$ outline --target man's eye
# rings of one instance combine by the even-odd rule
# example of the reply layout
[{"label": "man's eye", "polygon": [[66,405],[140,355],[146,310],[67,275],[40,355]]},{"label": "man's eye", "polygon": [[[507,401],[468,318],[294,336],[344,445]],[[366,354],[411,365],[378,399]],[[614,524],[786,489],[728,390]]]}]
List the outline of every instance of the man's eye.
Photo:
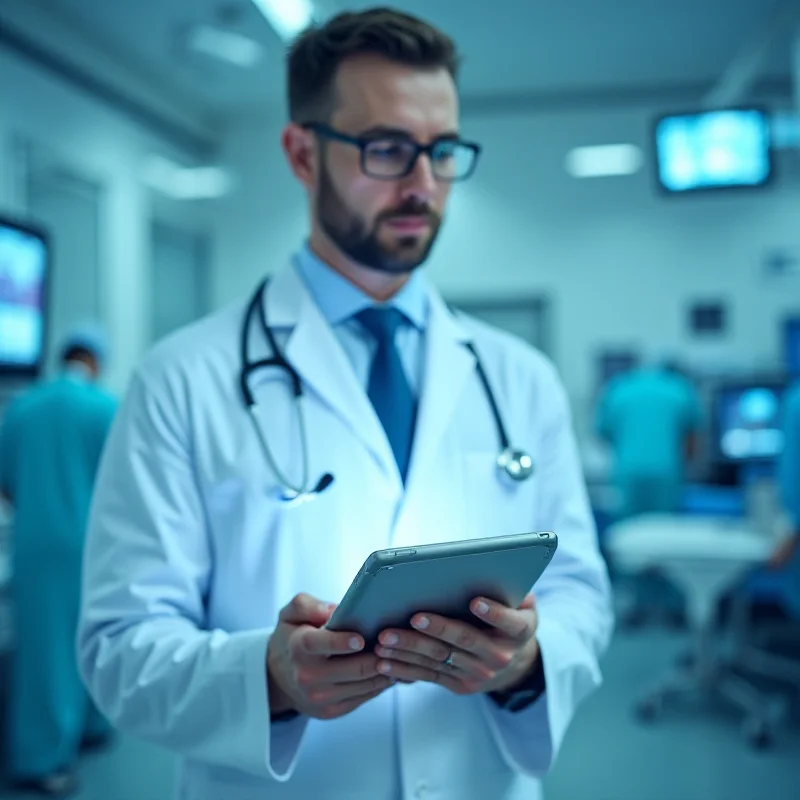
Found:
[{"label": "man's eye", "polygon": [[447,140],[436,143],[433,154],[433,158],[438,161],[446,161],[458,157],[463,148],[460,142],[456,141],[450,141]]},{"label": "man's eye", "polygon": [[406,158],[410,150],[409,143],[388,141],[382,141],[380,142],[374,142],[369,145],[369,155],[375,157],[389,160],[394,159]]}]

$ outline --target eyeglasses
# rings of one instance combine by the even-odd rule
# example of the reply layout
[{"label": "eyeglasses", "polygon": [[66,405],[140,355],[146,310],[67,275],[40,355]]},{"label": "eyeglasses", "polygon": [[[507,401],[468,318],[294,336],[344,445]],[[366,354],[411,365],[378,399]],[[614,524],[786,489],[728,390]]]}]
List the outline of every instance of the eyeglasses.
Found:
[{"label": "eyeglasses", "polygon": [[440,138],[427,145],[422,145],[403,135],[381,134],[362,136],[352,136],[338,131],[323,123],[307,123],[303,127],[313,131],[321,137],[358,147],[361,154],[361,169],[367,176],[382,180],[394,180],[405,177],[412,172],[420,155],[424,153],[429,157],[433,174],[436,180],[443,182],[461,181],[470,177],[476,167],[481,148],[478,144],[451,138]]}]

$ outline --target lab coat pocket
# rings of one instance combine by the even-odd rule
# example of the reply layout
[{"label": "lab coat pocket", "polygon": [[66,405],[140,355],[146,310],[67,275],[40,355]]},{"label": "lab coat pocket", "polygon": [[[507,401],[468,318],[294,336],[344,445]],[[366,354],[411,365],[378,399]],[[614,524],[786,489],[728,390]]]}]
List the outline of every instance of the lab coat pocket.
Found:
[{"label": "lab coat pocket", "polygon": [[531,531],[535,514],[535,476],[523,482],[513,482],[497,465],[497,452],[484,451],[467,453],[465,457],[465,490],[467,521],[470,538],[478,538],[522,533]]}]

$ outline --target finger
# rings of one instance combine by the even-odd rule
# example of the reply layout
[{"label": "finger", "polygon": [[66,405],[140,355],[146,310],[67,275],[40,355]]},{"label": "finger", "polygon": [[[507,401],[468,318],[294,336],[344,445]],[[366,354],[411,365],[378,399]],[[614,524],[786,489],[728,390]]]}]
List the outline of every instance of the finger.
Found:
[{"label": "finger", "polygon": [[378,675],[377,666],[377,657],[371,653],[364,653],[359,655],[341,656],[312,662],[299,666],[296,675],[296,682],[302,687],[320,687],[333,684],[356,683],[372,679]]},{"label": "finger", "polygon": [[510,664],[513,657],[513,651],[508,645],[493,640],[489,634],[479,630],[475,627],[464,622],[448,619],[427,613],[415,615],[411,621],[413,627],[431,637],[472,655],[492,667],[502,668]]},{"label": "finger", "polygon": [[307,693],[308,700],[316,705],[326,706],[341,703],[345,701],[383,691],[392,685],[391,678],[377,674],[372,679],[352,683],[332,684],[313,689]]},{"label": "finger", "polygon": [[299,593],[280,611],[279,621],[291,624],[306,624],[319,627],[327,623],[335,608],[335,604],[323,602],[306,593]]},{"label": "finger", "polygon": [[464,676],[462,680],[455,672],[445,672],[416,665],[409,664],[398,661],[380,660],[377,665],[380,673],[400,681],[409,682],[415,682],[420,681],[439,684],[448,689],[458,694],[465,694],[477,691],[479,687],[479,683]]},{"label": "finger", "polygon": [[528,595],[520,609],[513,609],[485,598],[476,598],[470,605],[470,609],[475,615],[506,636],[515,641],[528,641],[535,633],[538,620],[532,595]]},{"label": "finger", "polygon": [[385,690],[381,689],[372,692],[324,707],[320,713],[319,718],[324,720],[329,719],[334,719],[350,713],[368,701],[377,697]]},{"label": "finger", "polygon": [[449,665],[442,660],[433,660],[429,657],[412,652],[391,649],[378,646],[376,653],[380,658],[390,661],[397,661],[438,671],[446,674],[456,672],[482,682],[493,680],[496,675],[496,671],[474,657],[461,651],[455,651]]},{"label": "finger", "polygon": [[453,649],[444,642],[428,635],[414,631],[389,629],[379,634],[379,642],[381,646],[395,650],[411,652],[424,656],[434,662],[442,662],[446,660]]},{"label": "finger", "polygon": [[528,593],[523,600],[519,608],[520,610],[527,609],[536,609],[536,602],[535,597],[532,593]]},{"label": "finger", "polygon": [[373,653],[364,653],[353,656],[348,656],[329,659],[324,666],[325,682],[338,684],[358,682],[368,680],[378,675],[377,665],[378,659]]},{"label": "finger", "polygon": [[296,654],[324,657],[345,655],[360,652],[365,646],[364,638],[357,634],[341,632],[335,632],[324,629],[307,626],[303,626],[294,633],[292,640],[297,649]]}]

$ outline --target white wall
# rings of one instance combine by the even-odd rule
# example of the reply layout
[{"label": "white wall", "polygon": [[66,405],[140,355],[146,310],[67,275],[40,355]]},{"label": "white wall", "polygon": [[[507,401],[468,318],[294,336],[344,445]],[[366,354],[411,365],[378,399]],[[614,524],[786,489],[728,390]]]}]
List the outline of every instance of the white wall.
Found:
[{"label": "white wall", "polygon": [[[651,119],[658,109],[629,109],[614,111],[464,117],[463,134],[484,144],[484,157],[473,180],[455,189],[446,226],[430,266],[433,279],[449,295],[501,296],[546,292],[554,306],[553,353],[581,416],[590,396],[594,372],[591,358],[599,345],[629,343],[650,349],[666,347],[694,357],[726,357],[745,369],[773,364],[778,356],[777,319],[788,309],[800,310],[800,283],[770,283],[763,278],[760,264],[766,252],[775,247],[800,251],[800,153],[784,155],[780,179],[768,192],[678,199],[658,195],[649,169],[633,177],[583,181],[568,178],[563,166],[565,153],[573,146],[630,141],[649,148]],[[279,149],[279,120],[243,120],[227,139],[224,157],[243,179],[239,192],[219,216],[216,298],[219,304],[246,293],[261,275],[281,264],[306,232],[304,198],[289,173]],[[683,303],[695,298],[728,298],[733,328],[725,346],[701,348],[685,334]]]},{"label": "white wall", "polygon": [[149,263],[151,196],[139,179],[143,158],[149,153],[158,153],[190,163],[189,156],[141,128],[127,118],[30,63],[0,48],[0,210],[24,214],[24,194],[16,141],[25,140],[52,150],[59,162],[101,184],[104,191],[102,238],[101,246],[103,307],[113,346],[113,356],[106,382],[113,390],[122,392],[133,367],[149,344]]}]

